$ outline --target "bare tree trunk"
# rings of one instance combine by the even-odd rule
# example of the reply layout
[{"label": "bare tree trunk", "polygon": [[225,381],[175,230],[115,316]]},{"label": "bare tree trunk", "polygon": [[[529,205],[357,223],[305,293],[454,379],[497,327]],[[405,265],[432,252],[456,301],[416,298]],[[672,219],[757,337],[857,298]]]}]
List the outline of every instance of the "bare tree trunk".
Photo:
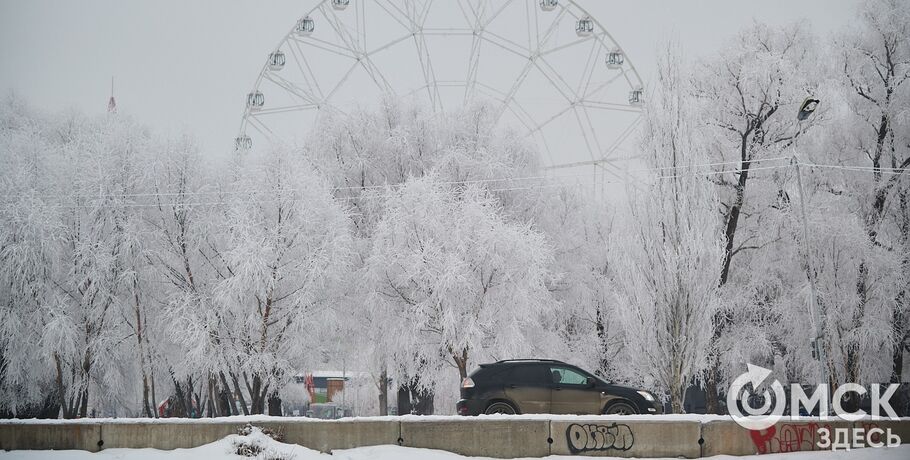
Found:
[{"label": "bare tree trunk", "polygon": [[234,390],[240,403],[242,409],[243,415],[250,415],[249,407],[246,402],[237,377],[235,373],[229,372],[232,378],[234,386]]},{"label": "bare tree trunk", "polygon": [[239,415],[239,411],[238,411],[235,398],[230,394],[230,386],[223,371],[219,371],[220,378],[223,388],[227,393],[228,401],[230,408],[230,415]]},{"label": "bare tree trunk", "polygon": [[66,389],[63,382],[62,367],[60,358],[58,354],[54,352],[54,357],[56,373],[55,379],[56,389],[59,400],[60,407],[63,413],[63,419],[71,419],[75,417],[68,405],[66,399]]},{"label": "bare tree trunk", "polygon": [[156,397],[156,390],[154,372],[152,372],[151,379],[151,397],[154,404],[154,418],[159,418],[160,415],[158,411],[158,401]]},{"label": "bare tree trunk", "polygon": [[468,353],[468,349],[466,348],[461,351],[460,355],[458,354],[453,354],[453,358],[458,368],[459,372],[460,378],[459,382],[464,380],[467,376]]},{"label": "bare tree trunk", "polygon": [[268,415],[273,416],[282,416],[281,399],[277,391],[274,391],[268,395]]},{"label": "bare tree trunk", "polygon": [[379,382],[379,415],[384,416],[388,415],[388,379],[387,372],[383,370],[380,375]]},{"label": "bare tree trunk", "polygon": [[671,412],[675,414],[679,414],[684,413],[684,402],[686,385],[674,385],[671,389],[670,394],[670,398]]}]

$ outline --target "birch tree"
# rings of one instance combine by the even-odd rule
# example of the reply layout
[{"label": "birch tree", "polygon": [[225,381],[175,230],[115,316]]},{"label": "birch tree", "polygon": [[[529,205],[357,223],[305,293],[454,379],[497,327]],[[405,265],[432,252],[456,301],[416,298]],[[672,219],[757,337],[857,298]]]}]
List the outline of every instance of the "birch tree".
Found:
[{"label": "birch tree", "polygon": [[630,198],[623,225],[613,240],[617,296],[620,302],[617,312],[625,333],[626,346],[644,364],[636,367],[642,379],[669,393],[671,406],[675,413],[682,412],[685,390],[710,362],[713,317],[717,303],[718,278],[714,269],[723,257],[725,244],[721,227],[716,217],[718,202],[710,181],[692,167],[705,161],[705,147],[699,143],[695,128],[700,121],[691,108],[676,51],[668,49],[659,62],[656,88],[646,107],[641,146],[649,166],[660,171],[643,195]]}]

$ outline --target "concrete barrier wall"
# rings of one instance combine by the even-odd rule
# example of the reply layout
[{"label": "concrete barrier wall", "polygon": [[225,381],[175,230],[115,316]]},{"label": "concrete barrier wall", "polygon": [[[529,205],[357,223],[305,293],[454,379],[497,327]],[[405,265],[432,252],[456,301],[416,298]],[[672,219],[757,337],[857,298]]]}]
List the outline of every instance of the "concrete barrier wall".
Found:
[{"label": "concrete barrier wall", "polygon": [[400,418],[336,421],[316,421],[308,419],[281,419],[249,420],[211,419],[204,422],[172,420],[145,421],[55,422],[0,422],[0,450],[71,449],[93,451],[110,448],[154,448],[166,450],[201,446],[234,434],[246,423],[273,429],[283,434],[285,442],[301,445],[324,452],[363,446],[392,444],[449,451],[464,455],[503,458],[570,455],[632,457],[677,457],[694,458],[718,455],[744,455],[815,450],[821,438],[817,429],[889,429],[905,443],[910,442],[910,421],[868,420],[856,422],[805,420],[782,422],[766,430],[747,430],[731,420],[667,420],[656,416],[653,420],[631,417],[582,417],[546,419],[432,418],[404,417]]},{"label": "concrete barrier wall", "polygon": [[465,419],[461,421],[401,421],[401,441],[402,446],[444,450],[468,456],[482,456],[498,458],[531,457],[541,457],[549,455],[549,441],[550,437],[549,422],[545,420],[485,420],[481,418]]},{"label": "concrete barrier wall", "polygon": [[328,421],[296,420],[288,422],[270,422],[252,423],[257,426],[270,428],[284,436],[283,442],[305,446],[312,449],[327,453],[333,450],[376,445],[393,445],[399,443],[400,433],[400,424],[397,420],[381,421]]},{"label": "concrete barrier wall", "polygon": [[115,448],[141,448],[152,447],[163,450],[195,447],[214,442],[232,434],[237,434],[241,424],[235,423],[211,422],[205,423],[157,423],[153,422],[143,423],[106,423],[101,425],[100,434],[101,445],[102,449]]},{"label": "concrete barrier wall", "polygon": [[571,420],[572,421],[555,420],[550,423],[551,435],[553,440],[551,454],[556,455],[611,456],[616,457],[675,457],[696,458],[700,456],[700,431],[701,423],[697,421],[626,421],[620,416],[610,419],[598,418]]},{"label": "concrete barrier wall", "polygon": [[833,431],[842,428],[851,429],[855,426],[852,422],[836,421],[793,421],[781,422],[764,430],[749,430],[742,427],[731,420],[706,422],[702,427],[702,436],[703,442],[702,456],[710,456],[723,454],[732,455],[747,455],[819,450],[818,443],[822,439],[818,432],[819,428],[826,428]]},{"label": "concrete barrier wall", "polygon": [[0,450],[26,450],[39,449],[54,450],[71,449],[95,452],[100,450],[99,442],[101,438],[101,424],[60,424],[56,423],[40,424],[0,424]]}]

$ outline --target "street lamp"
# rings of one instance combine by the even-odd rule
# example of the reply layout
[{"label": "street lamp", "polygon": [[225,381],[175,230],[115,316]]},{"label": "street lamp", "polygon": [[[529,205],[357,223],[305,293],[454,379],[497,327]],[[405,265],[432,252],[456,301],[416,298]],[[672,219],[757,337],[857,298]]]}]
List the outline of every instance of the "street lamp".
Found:
[{"label": "street lamp", "polygon": [[[808,225],[806,211],[804,190],[802,183],[799,159],[794,154],[792,162],[796,169],[799,192],[807,271],[810,287],[810,308],[815,324],[815,336],[811,343],[813,357],[819,360],[821,371],[822,383],[825,387],[827,396],[826,401],[828,411],[831,407],[831,396],[827,362],[827,352],[824,337],[824,328],[822,316],[817,304],[817,290],[815,280],[815,274],[810,251]],[[800,121],[807,120],[816,109],[820,101],[808,96],[801,105],[796,118]],[[820,416],[826,415],[820,412]]]}]

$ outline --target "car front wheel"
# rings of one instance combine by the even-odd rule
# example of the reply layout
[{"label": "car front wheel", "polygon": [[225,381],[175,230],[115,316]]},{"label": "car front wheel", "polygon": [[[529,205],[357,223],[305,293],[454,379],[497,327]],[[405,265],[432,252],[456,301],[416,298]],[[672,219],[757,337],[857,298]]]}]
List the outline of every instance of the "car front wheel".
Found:
[{"label": "car front wheel", "polygon": [[510,404],[506,402],[499,401],[491,404],[486,408],[485,414],[510,414],[508,415],[516,414],[516,409]]},{"label": "car front wheel", "polygon": [[638,414],[637,410],[629,404],[624,402],[618,402],[610,405],[604,410],[604,414],[609,415],[627,415]]}]

